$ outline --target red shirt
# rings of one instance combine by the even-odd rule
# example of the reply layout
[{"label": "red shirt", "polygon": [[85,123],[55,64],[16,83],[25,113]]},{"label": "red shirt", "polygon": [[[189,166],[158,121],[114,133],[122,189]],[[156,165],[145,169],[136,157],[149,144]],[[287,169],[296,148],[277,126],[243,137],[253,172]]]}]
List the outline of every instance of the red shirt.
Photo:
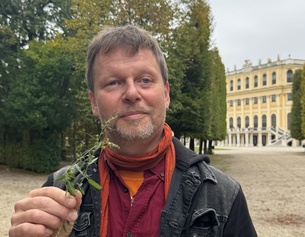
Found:
[{"label": "red shirt", "polygon": [[109,216],[107,237],[136,237],[159,236],[160,222],[161,211],[162,211],[165,203],[164,190],[164,158],[157,166],[149,170],[144,171],[144,180],[134,197],[132,205],[131,204],[131,200],[128,188],[127,188],[115,167],[111,164],[109,164],[110,170],[109,202]]}]

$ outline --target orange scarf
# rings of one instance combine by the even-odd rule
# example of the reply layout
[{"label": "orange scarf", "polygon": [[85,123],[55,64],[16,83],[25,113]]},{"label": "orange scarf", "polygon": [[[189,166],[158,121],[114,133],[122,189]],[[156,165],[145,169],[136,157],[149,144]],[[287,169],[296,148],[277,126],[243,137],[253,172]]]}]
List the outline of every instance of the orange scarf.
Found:
[{"label": "orange scarf", "polygon": [[165,192],[165,201],[167,196],[171,180],[172,175],[175,167],[175,150],[174,146],[172,142],[172,132],[170,127],[166,124],[164,124],[164,135],[157,147],[153,152],[150,152],[143,157],[126,157],[118,154],[112,151],[109,147],[105,150],[101,151],[98,161],[98,165],[100,177],[100,184],[103,188],[101,192],[101,218],[100,233],[100,237],[107,237],[108,217],[108,207],[109,187],[110,177],[108,168],[105,164],[105,157],[118,168],[127,170],[132,171],[144,171],[150,169],[154,167],[165,157],[165,186],[164,184]]}]

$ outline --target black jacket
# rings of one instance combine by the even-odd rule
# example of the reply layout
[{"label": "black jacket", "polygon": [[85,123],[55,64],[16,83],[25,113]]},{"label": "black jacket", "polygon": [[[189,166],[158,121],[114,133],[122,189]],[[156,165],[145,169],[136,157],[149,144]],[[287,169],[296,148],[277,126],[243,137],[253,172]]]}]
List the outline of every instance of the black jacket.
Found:
[{"label": "black jacket", "polygon": [[[183,146],[177,138],[173,138],[176,152],[176,165],[164,209],[161,214],[160,229],[160,236],[165,237],[195,236],[214,237],[256,237],[257,235],[250,217],[245,197],[239,184],[231,178],[209,164],[209,158],[203,155],[199,155]],[[79,216],[70,237],[78,237],[83,236],[98,237],[100,226],[100,191],[85,183],[86,194],[83,197],[83,201],[79,212]],[[44,186],[56,186],[64,189],[62,182],[53,181],[66,169],[64,168],[50,175]],[[93,180],[99,183],[99,177],[97,164],[92,164],[89,168],[88,172]]]}]

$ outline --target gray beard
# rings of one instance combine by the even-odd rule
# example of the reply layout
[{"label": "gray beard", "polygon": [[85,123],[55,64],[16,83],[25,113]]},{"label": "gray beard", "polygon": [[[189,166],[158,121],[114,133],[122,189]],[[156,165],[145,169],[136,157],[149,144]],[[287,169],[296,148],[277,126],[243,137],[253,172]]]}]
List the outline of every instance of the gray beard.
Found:
[{"label": "gray beard", "polygon": [[[150,122],[143,125],[139,128],[138,127],[138,123],[139,125],[140,121],[131,121],[130,124],[131,128],[128,129],[123,129],[118,126],[115,125],[111,131],[111,136],[116,139],[120,140],[131,141],[136,141],[145,139],[149,138],[153,134],[155,130],[155,126]],[[133,126],[134,128],[133,130],[132,128]]]}]

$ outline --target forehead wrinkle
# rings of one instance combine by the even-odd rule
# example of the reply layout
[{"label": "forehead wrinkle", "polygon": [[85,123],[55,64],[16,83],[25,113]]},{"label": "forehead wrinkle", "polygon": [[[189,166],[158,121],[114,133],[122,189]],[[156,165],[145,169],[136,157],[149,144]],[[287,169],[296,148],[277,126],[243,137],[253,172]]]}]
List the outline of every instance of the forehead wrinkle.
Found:
[{"label": "forehead wrinkle", "polygon": [[[122,49],[121,54],[117,55],[114,57],[109,58],[109,56],[115,54],[115,50],[114,50],[110,53],[106,54],[102,52],[97,55],[94,66],[94,76],[96,76],[100,77],[102,75],[104,78],[105,74],[104,76],[105,71],[109,73],[109,71],[111,71],[111,74],[105,76],[120,76],[120,74],[123,74],[127,72],[131,72],[131,74],[142,74],[146,73],[151,75],[155,75],[156,76],[159,72],[161,76],[161,71],[154,55],[150,50],[147,49],[143,52],[147,51],[146,52],[150,53],[153,64],[149,62],[148,64],[143,63],[141,63],[146,61],[146,59],[145,55],[140,55],[144,60],[135,65],[129,65],[134,62],[138,62],[139,58],[135,58],[136,54],[132,54],[128,53],[125,49]],[[104,67],[112,68],[117,69],[116,67],[117,65],[112,62],[116,61],[116,57],[118,57],[119,58],[120,66],[122,66],[123,70],[104,70],[104,72],[101,68],[100,70],[96,70],[96,69],[101,67],[101,65]],[[99,71],[100,76],[96,74],[97,71]],[[99,61],[99,65],[98,66],[97,61]],[[120,50],[120,48],[116,49],[118,50]],[[139,65],[142,66],[142,67],[137,66]],[[120,63],[123,62],[123,64]],[[123,65],[126,64],[125,66]]]}]

